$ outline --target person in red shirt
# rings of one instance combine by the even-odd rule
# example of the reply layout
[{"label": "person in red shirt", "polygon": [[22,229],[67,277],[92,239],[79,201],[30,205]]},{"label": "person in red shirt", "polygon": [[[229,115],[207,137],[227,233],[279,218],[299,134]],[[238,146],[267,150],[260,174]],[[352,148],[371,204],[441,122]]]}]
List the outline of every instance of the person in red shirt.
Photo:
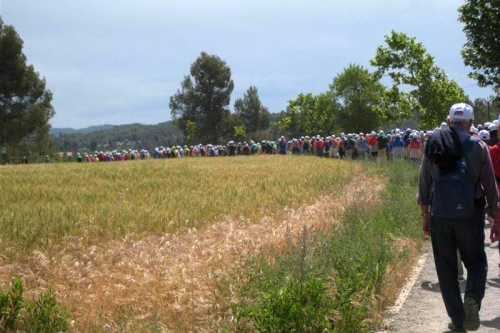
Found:
[{"label": "person in red shirt", "polygon": [[420,157],[422,153],[422,146],[420,140],[413,134],[410,136],[411,140],[408,146],[409,152],[410,161],[417,162],[420,160]]},{"label": "person in red shirt", "polygon": [[[494,145],[489,147],[489,149],[491,160],[493,167],[496,180],[497,187],[500,193],[500,141],[495,144]],[[499,254],[500,252],[500,246],[499,248]],[[499,266],[500,268],[500,263]]]},{"label": "person in red shirt", "polygon": [[367,139],[369,150],[370,155],[372,159],[374,159],[378,157],[378,147],[377,149],[378,141],[375,132],[371,132],[368,136]]},{"label": "person in red shirt", "polygon": [[323,142],[322,138],[317,138],[316,141],[316,152],[318,157],[322,157],[323,155],[323,150],[324,140]]}]

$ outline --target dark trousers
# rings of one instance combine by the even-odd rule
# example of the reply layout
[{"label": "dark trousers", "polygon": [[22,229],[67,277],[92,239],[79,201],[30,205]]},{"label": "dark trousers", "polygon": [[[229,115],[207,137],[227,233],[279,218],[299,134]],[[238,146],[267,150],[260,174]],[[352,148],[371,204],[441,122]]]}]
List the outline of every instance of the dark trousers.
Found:
[{"label": "dark trousers", "polygon": [[467,271],[467,280],[466,284],[465,297],[473,297],[480,305],[484,296],[487,273],[488,268],[486,254],[484,248],[485,244],[484,223],[484,209],[476,209],[476,213],[471,218],[465,219],[448,219],[431,216],[431,237],[436,269],[442,295],[448,315],[454,323],[462,324],[465,316],[458,278],[457,255],[457,248],[460,253],[462,261]]}]

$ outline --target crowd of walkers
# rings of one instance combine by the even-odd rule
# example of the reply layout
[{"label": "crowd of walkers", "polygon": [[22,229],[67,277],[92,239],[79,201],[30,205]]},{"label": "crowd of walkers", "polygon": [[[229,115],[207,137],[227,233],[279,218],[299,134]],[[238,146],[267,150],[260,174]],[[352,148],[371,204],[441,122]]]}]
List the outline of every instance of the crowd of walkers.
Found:
[{"label": "crowd of walkers", "polygon": [[[203,157],[265,155],[279,154],[284,155],[290,154],[295,155],[313,155],[321,157],[353,159],[361,159],[365,158],[374,159],[406,159],[410,161],[419,163],[423,156],[423,149],[425,143],[435,130],[447,128],[447,124],[443,123],[433,131],[419,131],[410,129],[402,130],[397,128],[386,133],[382,131],[365,134],[361,133],[342,133],[337,136],[333,135],[324,137],[320,135],[288,139],[282,136],[276,141],[264,140],[260,142],[251,141],[247,142],[238,142],[230,141],[225,145],[200,144],[191,146],[156,147],[152,153],[147,150],[130,150],[102,152],[96,151],[92,154],[77,154],[75,160],[79,162],[106,162],[136,160],[193,157]],[[473,127],[470,132],[493,147],[498,141],[498,120]]]},{"label": "crowd of walkers", "polygon": [[290,154],[299,155],[313,155],[321,157],[357,159],[358,158],[369,158],[373,159],[391,157],[396,159],[403,158],[416,161],[421,159],[423,151],[423,143],[432,132],[420,132],[409,129],[405,131],[396,129],[386,134],[382,130],[378,133],[372,132],[366,135],[362,133],[356,134],[346,134],[342,133],[338,136],[305,136],[288,140],[283,136],[276,141],[263,140],[262,142],[238,142],[230,141],[225,145],[202,145],[186,146],[158,147],[151,153],[147,150],[130,150],[103,152],[96,151],[92,154],[83,154],[77,153],[75,160],[79,162],[106,162],[135,160],[192,157],[201,157],[265,155],[279,154],[284,155]]}]

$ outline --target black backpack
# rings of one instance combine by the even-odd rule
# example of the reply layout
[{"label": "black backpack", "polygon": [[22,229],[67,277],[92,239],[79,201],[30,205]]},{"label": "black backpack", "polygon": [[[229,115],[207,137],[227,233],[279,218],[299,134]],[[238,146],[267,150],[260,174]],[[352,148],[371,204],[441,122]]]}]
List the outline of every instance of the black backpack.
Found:
[{"label": "black backpack", "polygon": [[465,140],[462,146],[462,156],[457,161],[454,167],[450,168],[443,168],[437,165],[433,191],[431,202],[431,210],[433,215],[438,217],[451,219],[462,218],[469,218],[475,213],[474,201],[476,184],[471,178],[468,168],[466,156],[470,150],[480,139],[471,136]]}]

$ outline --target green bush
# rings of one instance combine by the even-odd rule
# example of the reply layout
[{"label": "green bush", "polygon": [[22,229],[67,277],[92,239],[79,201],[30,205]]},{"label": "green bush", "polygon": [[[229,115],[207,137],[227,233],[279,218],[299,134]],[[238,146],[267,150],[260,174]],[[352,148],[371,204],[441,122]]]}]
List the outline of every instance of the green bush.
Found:
[{"label": "green bush", "polygon": [[302,282],[294,278],[290,278],[283,287],[266,294],[260,299],[256,305],[247,307],[241,315],[247,319],[252,321],[255,329],[262,332],[329,332],[333,329],[332,308],[332,299],[327,291],[324,281],[320,279],[313,279]]},{"label": "green bush", "polygon": [[39,295],[36,301],[30,301],[24,300],[22,283],[20,278],[14,278],[12,282],[12,287],[10,291],[4,292],[0,292],[0,332],[11,332],[18,331],[30,333],[46,333],[65,332],[68,327],[67,321],[68,313],[60,308],[55,297],[53,290],[49,287],[48,291]]},{"label": "green bush", "polygon": [[10,291],[4,292],[0,291],[0,332],[14,330],[19,317],[21,311],[23,307],[23,290],[22,283],[19,277],[12,280],[12,287]]}]

